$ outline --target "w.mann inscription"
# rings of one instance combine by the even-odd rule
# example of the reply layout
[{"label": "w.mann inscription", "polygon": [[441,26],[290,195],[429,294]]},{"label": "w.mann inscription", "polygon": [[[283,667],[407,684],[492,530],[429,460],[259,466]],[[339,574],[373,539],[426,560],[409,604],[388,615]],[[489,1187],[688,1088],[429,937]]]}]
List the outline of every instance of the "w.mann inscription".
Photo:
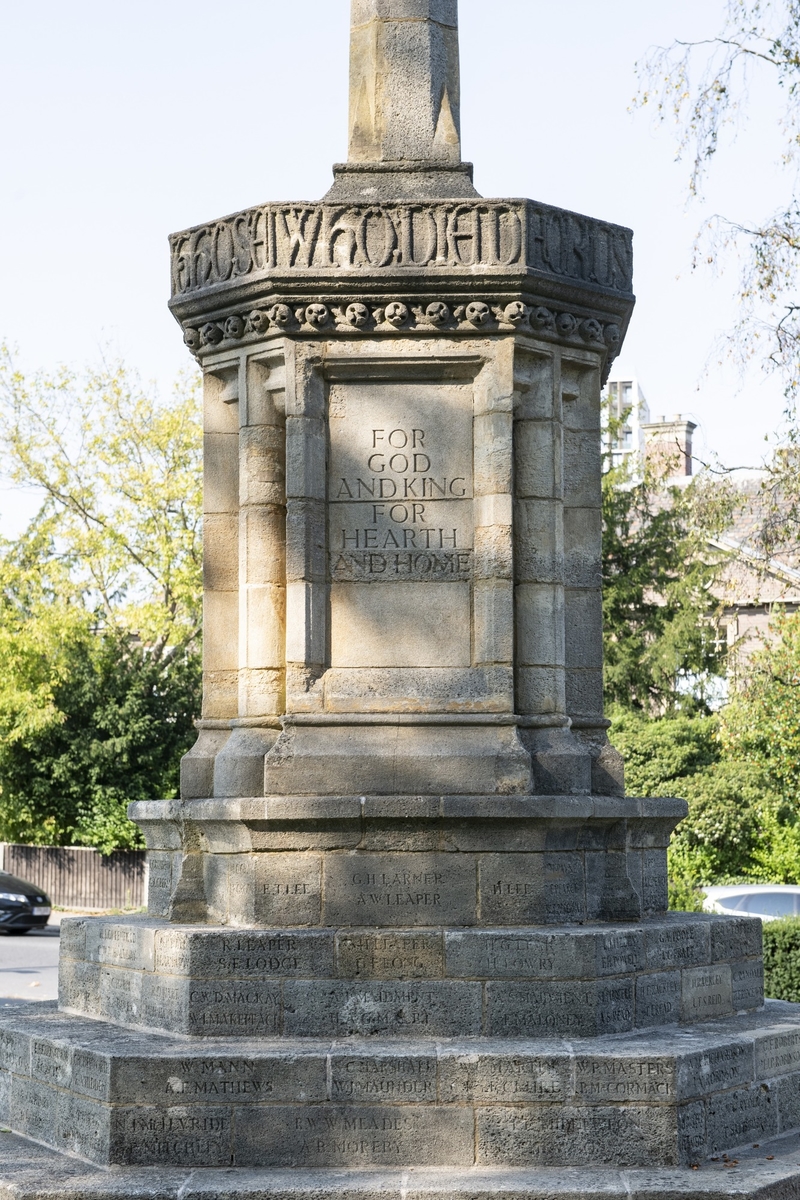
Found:
[{"label": "w.mann inscription", "polygon": [[594,284],[628,295],[632,285],[632,237],[628,229],[528,201],[480,201],[403,203],[372,206],[316,204],[263,205],[171,236],[172,294],[176,297],[245,277],[284,272],[400,271],[522,268]]},{"label": "w.mann inscription", "polygon": [[384,385],[378,389],[368,385],[354,384],[332,387],[329,402],[331,456],[328,481],[329,567],[331,581],[360,582],[422,581],[461,582],[471,579],[473,550],[471,393],[467,387]]}]

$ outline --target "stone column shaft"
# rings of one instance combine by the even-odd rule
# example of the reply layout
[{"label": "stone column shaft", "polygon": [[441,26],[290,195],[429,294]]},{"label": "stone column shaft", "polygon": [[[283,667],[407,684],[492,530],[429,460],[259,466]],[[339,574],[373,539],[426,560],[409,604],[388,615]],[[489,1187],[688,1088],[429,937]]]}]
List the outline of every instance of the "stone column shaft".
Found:
[{"label": "stone column shaft", "polygon": [[517,530],[515,576],[517,688],[517,709],[522,714],[534,716],[566,715],[564,626],[563,443],[560,397],[555,393],[552,362],[533,360],[531,378],[518,409],[515,436],[515,479]]},{"label": "stone column shaft", "polygon": [[460,164],[458,23],[457,0],[353,0],[351,32],[349,156],[351,162],[378,162],[412,160]]},{"label": "stone column shaft", "polygon": [[204,683],[203,717],[214,720],[232,718],[238,716],[238,677],[239,657],[238,634],[239,578],[238,552],[239,496],[239,390],[238,367],[234,366],[206,374],[204,384]]},{"label": "stone column shaft", "polygon": [[240,623],[241,662],[239,676],[240,715],[247,718],[278,715],[283,711],[285,662],[285,526],[286,514],[285,479],[285,374],[282,355],[278,354],[268,361],[252,360],[248,363],[245,403],[241,404],[240,455],[240,526],[239,530],[241,590]]}]

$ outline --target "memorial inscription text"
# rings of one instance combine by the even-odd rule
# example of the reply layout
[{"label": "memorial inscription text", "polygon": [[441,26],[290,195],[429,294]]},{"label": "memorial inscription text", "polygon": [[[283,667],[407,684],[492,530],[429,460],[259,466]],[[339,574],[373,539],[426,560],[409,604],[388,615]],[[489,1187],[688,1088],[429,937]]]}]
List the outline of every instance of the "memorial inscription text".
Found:
[{"label": "memorial inscription text", "polygon": [[331,456],[328,487],[330,580],[335,581],[368,582],[414,581],[453,582],[471,579],[473,540],[472,487],[472,415],[468,388],[418,387],[391,384],[377,390],[364,384],[331,388],[329,408]]}]

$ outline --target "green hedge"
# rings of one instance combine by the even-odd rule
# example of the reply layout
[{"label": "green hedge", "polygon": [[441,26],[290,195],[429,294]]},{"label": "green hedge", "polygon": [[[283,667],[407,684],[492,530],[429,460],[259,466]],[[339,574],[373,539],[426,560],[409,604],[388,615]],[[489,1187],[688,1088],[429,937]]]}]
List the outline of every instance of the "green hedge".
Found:
[{"label": "green hedge", "polygon": [[788,917],[764,923],[763,932],[765,980],[765,995],[770,998],[800,1003],[800,917]]}]

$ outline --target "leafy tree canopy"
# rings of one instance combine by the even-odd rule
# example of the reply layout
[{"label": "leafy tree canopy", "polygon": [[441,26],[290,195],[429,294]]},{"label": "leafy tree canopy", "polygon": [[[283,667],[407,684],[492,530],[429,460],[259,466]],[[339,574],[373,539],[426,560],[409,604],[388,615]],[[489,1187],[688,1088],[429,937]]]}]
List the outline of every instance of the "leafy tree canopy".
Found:
[{"label": "leafy tree canopy", "polygon": [[200,686],[201,452],[198,387],[191,379],[180,380],[169,400],[143,387],[135,374],[118,363],[80,375],[68,371],[24,377],[5,348],[0,353],[0,471],[16,484],[39,489],[43,505],[20,537],[0,545],[0,838],[33,842],[94,845],[104,851],[139,844],[139,834],[125,814],[128,801],[174,794],[179,756],[190,745]]},{"label": "leafy tree canopy", "polygon": [[638,99],[641,105],[653,105],[660,120],[673,118],[678,128],[678,156],[690,159],[690,193],[697,194],[723,143],[726,128],[733,132],[746,116],[750,82],[755,73],[765,75],[774,88],[776,119],[785,135],[782,163],[788,170],[786,192],[771,212],[750,223],[738,216],[716,217],[706,226],[698,241],[696,260],[713,263],[729,249],[739,252],[743,263],[739,285],[740,317],[729,343],[736,356],[761,358],[767,367],[780,371],[793,404],[800,387],[800,302],[798,289],[800,262],[800,206],[796,198],[796,179],[800,158],[800,4],[795,0],[728,0],[718,36],[698,42],[676,40],[671,46],[655,49],[639,67],[644,83]]},{"label": "leafy tree canopy", "polygon": [[[708,533],[726,519],[727,507],[708,500],[707,489],[693,482],[688,488],[666,487],[657,469],[649,464],[612,466],[608,460],[603,479],[603,551],[604,683],[606,703],[654,715],[706,706],[709,690],[724,667],[715,618],[716,601],[711,590],[721,570],[723,556],[708,549]],[[608,436],[612,442],[627,413],[620,418],[609,417]]]}]

